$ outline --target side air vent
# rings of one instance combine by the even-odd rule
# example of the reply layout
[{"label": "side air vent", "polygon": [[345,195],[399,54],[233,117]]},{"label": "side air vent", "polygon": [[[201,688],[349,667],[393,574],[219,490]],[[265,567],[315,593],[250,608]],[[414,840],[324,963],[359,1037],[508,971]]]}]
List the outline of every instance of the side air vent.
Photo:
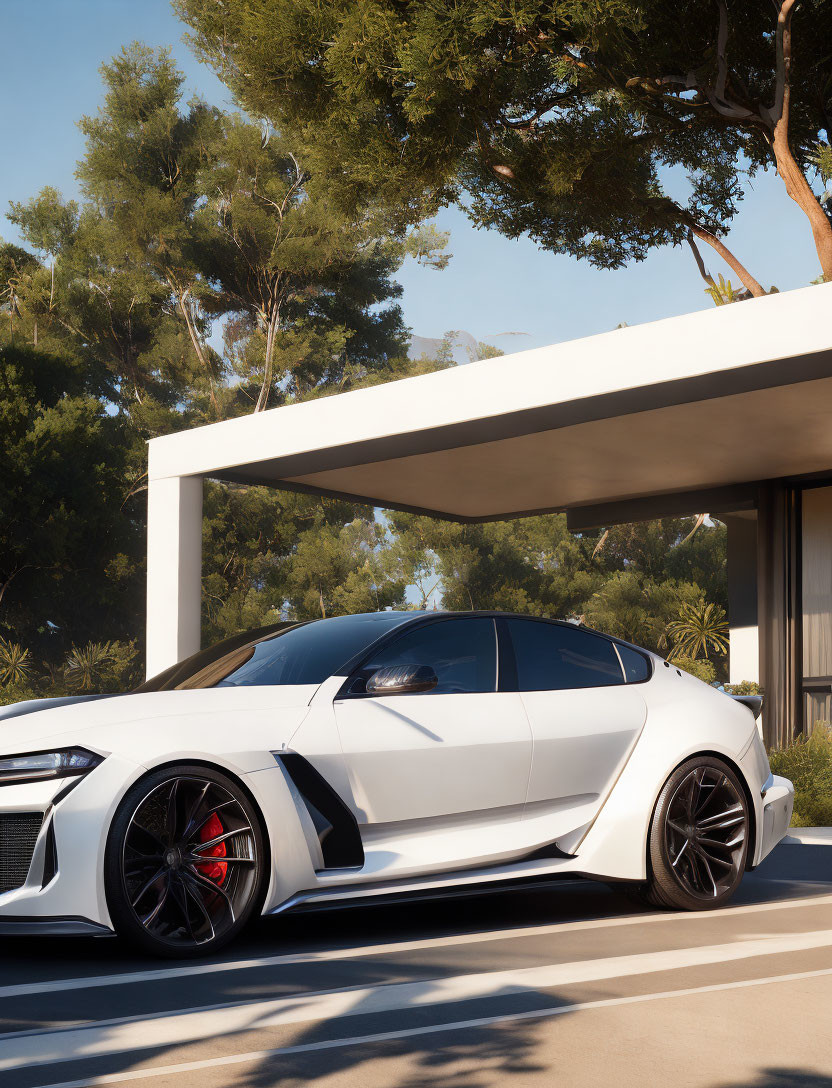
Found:
[{"label": "side air vent", "polygon": [[43,821],[43,813],[0,813],[0,894],[22,886],[26,881],[31,863],[35,846]]},{"label": "side air vent", "polygon": [[358,824],[349,808],[329,784],[307,760],[297,753],[285,751],[274,754],[298,790],[313,822],[319,841],[325,868],[360,868],[364,863],[364,851]]}]

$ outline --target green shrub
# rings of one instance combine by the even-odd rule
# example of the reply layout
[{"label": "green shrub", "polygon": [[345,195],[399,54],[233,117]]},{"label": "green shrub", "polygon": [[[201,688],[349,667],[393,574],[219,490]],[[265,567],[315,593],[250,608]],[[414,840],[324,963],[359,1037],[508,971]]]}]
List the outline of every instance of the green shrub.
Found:
[{"label": "green shrub", "polygon": [[706,659],[696,659],[681,656],[673,659],[672,664],[694,676],[708,684],[712,684],[716,679],[716,669],[714,663]]},{"label": "green shrub", "polygon": [[6,706],[14,703],[31,699],[41,698],[44,695],[33,688],[16,685],[2,685],[0,688],[0,706]]},{"label": "green shrub", "polygon": [[795,785],[795,804],[792,826],[832,826],[832,729],[818,725],[808,737],[800,736],[783,749],[769,752],[769,760],[773,772],[789,778]]},{"label": "green shrub", "polygon": [[761,693],[759,684],[757,682],[745,680],[737,684],[725,684],[725,690],[728,694],[737,695],[757,695]]}]

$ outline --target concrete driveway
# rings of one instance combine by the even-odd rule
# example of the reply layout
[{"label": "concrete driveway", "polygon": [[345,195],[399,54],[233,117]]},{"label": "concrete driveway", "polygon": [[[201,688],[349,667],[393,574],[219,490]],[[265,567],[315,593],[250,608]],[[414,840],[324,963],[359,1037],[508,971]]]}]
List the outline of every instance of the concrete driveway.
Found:
[{"label": "concrete driveway", "polygon": [[832,846],[781,845],[757,873],[749,874],[731,908],[695,915],[646,912],[600,884],[576,883],[470,899],[289,917],[261,922],[219,962],[169,963],[139,959],[115,940],[0,940],[0,1085],[4,1088],[134,1083],[154,1088],[313,1086],[317,1088],[455,1088],[670,1085],[674,1088],[832,1088]]}]

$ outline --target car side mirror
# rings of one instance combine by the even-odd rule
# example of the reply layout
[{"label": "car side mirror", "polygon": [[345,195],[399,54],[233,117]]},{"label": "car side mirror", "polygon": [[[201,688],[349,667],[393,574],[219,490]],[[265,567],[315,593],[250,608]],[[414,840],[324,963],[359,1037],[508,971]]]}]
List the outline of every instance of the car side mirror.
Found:
[{"label": "car side mirror", "polygon": [[438,679],[431,665],[399,665],[380,668],[366,680],[366,693],[373,695],[389,695],[428,692],[438,685]]}]

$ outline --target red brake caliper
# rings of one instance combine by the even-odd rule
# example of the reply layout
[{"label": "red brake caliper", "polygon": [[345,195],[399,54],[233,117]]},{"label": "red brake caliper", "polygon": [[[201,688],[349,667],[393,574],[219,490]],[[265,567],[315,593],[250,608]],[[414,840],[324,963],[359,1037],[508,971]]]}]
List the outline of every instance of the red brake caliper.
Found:
[{"label": "red brake caliper", "polygon": [[[197,867],[198,871],[207,878],[221,885],[227,877],[228,864],[220,861],[213,861]],[[202,827],[199,837],[201,843],[205,843],[223,833],[225,829],[218,815],[214,813]],[[206,853],[201,856],[208,858],[221,858],[227,855],[226,843],[222,842],[217,844]]]}]

